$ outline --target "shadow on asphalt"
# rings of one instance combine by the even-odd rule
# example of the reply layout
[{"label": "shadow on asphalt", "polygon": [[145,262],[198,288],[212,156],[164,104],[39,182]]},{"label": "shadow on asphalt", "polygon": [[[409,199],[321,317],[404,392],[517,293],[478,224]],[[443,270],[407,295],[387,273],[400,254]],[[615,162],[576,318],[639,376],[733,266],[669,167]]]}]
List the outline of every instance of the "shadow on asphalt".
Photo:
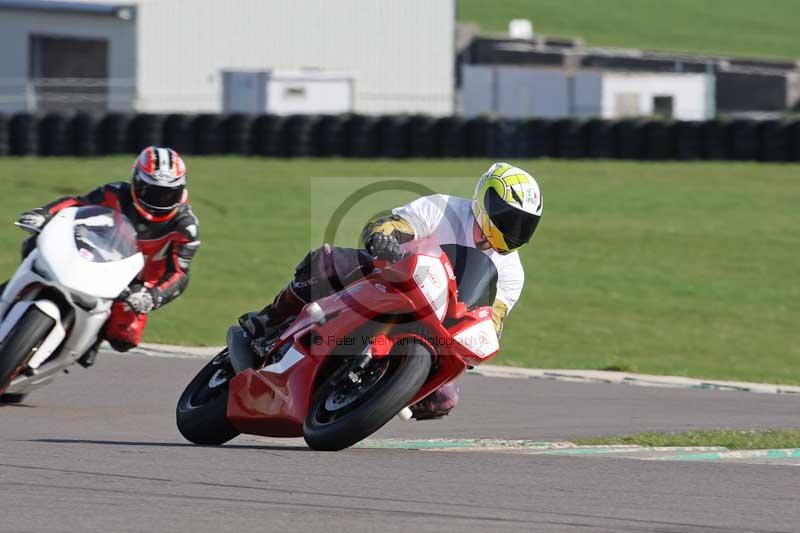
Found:
[{"label": "shadow on asphalt", "polygon": [[93,444],[117,446],[137,446],[154,447],[177,448],[191,447],[194,448],[208,448],[223,449],[228,448],[250,450],[273,451],[305,451],[309,452],[314,451],[309,448],[304,446],[280,446],[258,445],[229,444],[219,445],[200,445],[189,443],[146,442],[132,441],[97,440],[79,439],[62,439],[45,438],[41,439],[31,439],[20,442],[34,442],[64,444]]}]

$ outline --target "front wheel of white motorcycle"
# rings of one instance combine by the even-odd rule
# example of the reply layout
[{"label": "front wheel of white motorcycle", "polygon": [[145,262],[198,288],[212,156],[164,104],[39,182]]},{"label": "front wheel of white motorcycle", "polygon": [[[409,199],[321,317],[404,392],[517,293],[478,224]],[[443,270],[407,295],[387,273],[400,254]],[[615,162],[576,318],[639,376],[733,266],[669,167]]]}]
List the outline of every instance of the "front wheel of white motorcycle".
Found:
[{"label": "front wheel of white motorcycle", "polygon": [[0,393],[3,392],[25,366],[45,339],[55,325],[54,319],[41,311],[35,306],[30,306],[8,334],[0,347]]},{"label": "front wheel of white motorcycle", "polygon": [[[404,342],[397,345],[389,355],[382,359],[370,361],[364,369],[353,370],[347,366],[357,359],[344,359],[341,366],[315,392],[310,409],[304,424],[304,437],[310,447],[317,450],[336,451],[349,447],[370,435],[379,429],[406,407],[425,382],[429,374],[432,362],[429,350],[421,343],[409,338],[410,342]],[[350,376],[358,372],[358,378],[355,382]]]}]

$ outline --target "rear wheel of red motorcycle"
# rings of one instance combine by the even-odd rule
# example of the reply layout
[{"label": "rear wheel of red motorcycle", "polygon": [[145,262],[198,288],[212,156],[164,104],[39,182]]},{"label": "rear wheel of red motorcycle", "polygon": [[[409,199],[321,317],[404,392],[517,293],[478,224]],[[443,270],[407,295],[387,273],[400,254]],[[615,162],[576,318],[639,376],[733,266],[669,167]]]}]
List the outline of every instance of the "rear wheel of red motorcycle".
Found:
[{"label": "rear wheel of red motorcycle", "polygon": [[202,445],[220,445],[236,437],[239,433],[227,419],[228,384],[234,373],[228,358],[228,353],[225,349],[213,359],[199,372],[182,393],[176,408],[176,420],[179,431],[190,442]]},{"label": "rear wheel of red motorcycle", "polygon": [[5,389],[25,366],[55,325],[54,319],[32,305],[25,312],[9,333],[0,348],[0,393]]},{"label": "rear wheel of red motorcycle", "polygon": [[[424,345],[415,340],[397,346],[390,355],[380,360],[372,360],[363,371],[360,383],[354,383],[348,378],[349,368],[341,367],[332,373],[336,377],[324,381],[315,393],[304,427],[304,439],[310,447],[317,450],[334,451],[346,448],[369,436],[388,422],[408,404],[427,379],[431,366],[431,354]],[[355,358],[344,359],[343,365],[352,365]]]}]

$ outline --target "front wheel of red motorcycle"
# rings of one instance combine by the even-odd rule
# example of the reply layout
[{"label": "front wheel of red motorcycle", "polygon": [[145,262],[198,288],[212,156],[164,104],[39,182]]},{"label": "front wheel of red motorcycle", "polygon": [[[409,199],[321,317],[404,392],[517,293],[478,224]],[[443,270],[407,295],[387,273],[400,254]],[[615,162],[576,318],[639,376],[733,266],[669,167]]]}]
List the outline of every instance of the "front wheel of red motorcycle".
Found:
[{"label": "front wheel of red motorcycle", "polygon": [[235,375],[229,360],[228,352],[226,348],[207,364],[188,385],[179,399],[176,409],[176,421],[179,432],[190,442],[201,445],[221,445],[239,434],[227,418],[228,381]]},{"label": "front wheel of red motorcycle", "polygon": [[[409,403],[428,377],[432,364],[430,351],[418,341],[411,340],[397,345],[391,354],[381,360],[371,360],[363,370],[352,368],[358,358],[344,358],[341,366],[332,373],[332,377],[324,381],[315,392],[309,412],[304,424],[304,435],[306,443],[315,450],[336,451],[349,447],[372,434],[388,422]],[[353,379],[354,372],[357,378]]]}]

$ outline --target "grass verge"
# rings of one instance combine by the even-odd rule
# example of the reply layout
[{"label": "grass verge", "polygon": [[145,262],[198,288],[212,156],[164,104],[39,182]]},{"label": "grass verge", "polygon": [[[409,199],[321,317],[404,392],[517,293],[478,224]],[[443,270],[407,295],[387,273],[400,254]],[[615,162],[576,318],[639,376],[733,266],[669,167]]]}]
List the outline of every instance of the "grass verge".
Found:
[{"label": "grass verge", "polygon": [[[800,165],[732,163],[660,163],[534,160],[513,162],[536,173],[545,197],[544,218],[532,243],[520,252],[527,278],[521,300],[507,320],[498,363],[549,368],[620,368],[645,373],[683,375],[705,378],[800,384],[800,290],[798,210],[800,203]],[[485,160],[275,160],[254,158],[188,157],[192,206],[200,218],[202,245],[192,266],[192,280],[186,294],[151,317],[145,341],[195,345],[223,344],[226,329],[242,312],[263,307],[289,279],[296,264],[310,248],[319,246],[332,211],[354,190],[385,177],[406,177],[438,192],[471,196],[478,175],[491,163]],[[19,212],[67,194],[82,193],[104,182],[127,179],[132,156],[108,158],[0,159],[0,277],[7,278],[17,266],[23,233],[10,224]],[[412,199],[413,194],[390,190],[356,203],[343,219],[334,243],[355,246],[360,227],[369,216]]]},{"label": "grass verge", "polygon": [[575,444],[584,445],[599,445],[632,444],[653,447],[694,446],[722,446],[732,450],[741,449],[767,449],[800,448],[800,429],[772,429],[768,430],[719,430],[693,431],[677,433],[665,433],[647,432],[624,436],[606,436],[572,440]]},{"label": "grass verge", "polygon": [[706,0],[581,0],[505,0],[501,2],[487,2],[483,0],[457,0],[457,17],[460,22],[477,22],[483,31],[507,32],[508,22],[515,17],[531,19],[537,34],[582,37],[590,46],[610,46],[683,51],[698,53],[719,53],[729,55],[794,58],[800,57],[800,41],[796,37],[796,0],[771,0],[766,4],[744,0],[728,0],[721,2]]}]

